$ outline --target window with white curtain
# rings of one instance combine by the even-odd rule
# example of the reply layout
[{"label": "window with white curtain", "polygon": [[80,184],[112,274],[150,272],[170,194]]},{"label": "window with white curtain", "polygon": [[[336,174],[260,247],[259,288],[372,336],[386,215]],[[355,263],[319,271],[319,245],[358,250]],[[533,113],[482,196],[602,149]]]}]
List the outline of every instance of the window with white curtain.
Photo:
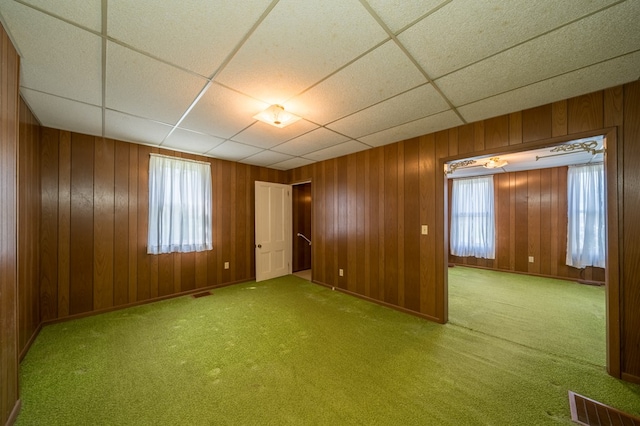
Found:
[{"label": "window with white curtain", "polygon": [[152,254],[212,250],[212,188],[210,163],[208,163],[151,154],[149,173],[149,224],[147,253]]},{"label": "window with white curtain", "polygon": [[493,175],[475,178],[463,179],[454,179],[452,190],[450,244],[450,250],[452,255],[464,257],[469,256],[491,259],[495,259],[495,225]]},{"label": "window with white curtain", "polygon": [[587,266],[605,267],[606,249],[605,229],[604,170],[603,163],[593,165],[573,166],[568,167],[567,183],[568,205],[568,230],[566,264],[581,269]]}]

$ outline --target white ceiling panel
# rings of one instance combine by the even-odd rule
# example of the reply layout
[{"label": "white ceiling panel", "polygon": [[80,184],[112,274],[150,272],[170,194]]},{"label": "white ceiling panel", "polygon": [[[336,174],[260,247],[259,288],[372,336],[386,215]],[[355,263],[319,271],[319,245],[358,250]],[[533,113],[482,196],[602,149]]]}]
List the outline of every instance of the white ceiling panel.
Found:
[{"label": "white ceiling panel", "polygon": [[392,40],[353,63],[303,94],[288,102],[291,111],[315,122],[324,124],[340,118],[424,83],[426,79],[408,58]]},{"label": "white ceiling panel", "polygon": [[305,120],[300,120],[290,125],[281,129],[259,121],[256,121],[252,126],[247,128],[237,135],[233,137],[234,141],[240,142],[261,148],[268,149],[319,127],[318,126]]},{"label": "white ceiling panel", "polygon": [[179,126],[188,129],[213,135],[224,138],[230,138],[248,126],[255,122],[254,115],[268,107],[269,105],[214,83],[210,85],[206,92]]},{"label": "white ceiling panel", "polygon": [[312,152],[338,144],[349,140],[349,138],[343,135],[334,132],[325,128],[319,128],[317,129],[272,148],[275,151],[286,153],[296,156],[300,156]]},{"label": "white ceiling panel", "polygon": [[140,54],[113,43],[109,43],[107,54],[107,79],[106,104],[108,108],[155,120],[172,124],[176,123],[206,84],[206,80]]},{"label": "white ceiling panel", "polygon": [[338,2],[281,0],[262,23],[226,68],[219,75],[218,81],[271,104],[282,103],[368,50],[386,38],[387,34],[357,0],[343,0]]},{"label": "white ceiling panel", "polygon": [[79,132],[92,135],[102,136],[102,112],[101,108],[81,103],[39,92],[23,88],[21,92],[22,96],[42,125],[53,128]]},{"label": "white ceiling panel", "polygon": [[435,90],[431,84],[427,84],[397,96],[330,124],[327,127],[352,137],[357,138],[421,118],[449,109],[448,105],[442,96]]},{"label": "white ceiling panel", "polygon": [[558,0],[541,0],[537,1],[525,0],[487,0],[483,1],[471,0],[458,0],[451,2],[398,36],[401,41],[426,71],[431,78],[437,78],[551,30],[615,2],[614,0],[564,0],[559,8]]},{"label": "white ceiling panel", "polygon": [[313,163],[316,161],[298,157],[295,157],[285,161],[279,163],[273,164],[269,167],[281,170],[287,170],[308,165]]},{"label": "white ceiling panel", "polygon": [[457,108],[468,123],[513,112],[568,98],[591,92],[597,88],[601,89],[618,85],[636,79],[637,71],[640,67],[640,51],[631,54],[536,83]]},{"label": "white ceiling panel", "polygon": [[495,56],[439,79],[436,83],[453,103],[458,106],[491,96],[605,60],[640,49],[640,31],[636,31],[632,34],[627,34],[628,29],[640,16],[640,1],[626,1],[599,14],[587,18]]},{"label": "white ceiling panel", "polygon": [[16,43],[21,57],[21,86],[67,98],[96,105],[101,105],[101,83],[102,79],[101,62],[101,40],[98,36],[14,2],[3,2],[1,10],[4,20],[8,22],[8,29]]},{"label": "white ceiling panel", "polygon": [[262,151],[262,149],[247,145],[231,141],[227,141],[220,145],[219,145],[207,153],[208,156],[234,161],[238,161]]},{"label": "white ceiling panel", "polygon": [[22,0],[26,3],[40,9],[64,18],[77,24],[97,32],[101,32],[101,0],[69,0],[52,2],[51,0]]},{"label": "white ceiling panel", "polygon": [[457,126],[463,124],[462,120],[451,110],[449,110],[405,124],[363,137],[358,139],[371,146],[380,146],[435,132]]},{"label": "white ceiling panel", "polygon": [[352,140],[327,148],[316,151],[305,155],[304,157],[308,159],[318,161],[322,161],[328,159],[342,156],[354,153],[365,150],[370,148],[370,147],[360,142],[353,140]]},{"label": "white ceiling panel", "polygon": [[107,110],[105,116],[105,137],[126,141],[140,143],[150,145],[159,145],[165,139],[172,127],[161,123],[129,115],[114,111]]},{"label": "white ceiling panel", "polygon": [[207,0],[195,0],[178,2],[150,0],[127,0],[125,1],[110,1],[108,9],[108,32],[109,36],[157,57],[208,77],[218,68],[255,23],[271,2],[271,0],[243,0],[242,7],[238,7],[238,2],[234,0],[213,1]]},{"label": "white ceiling panel", "polygon": [[203,154],[209,151],[224,142],[224,139],[219,138],[200,133],[190,131],[184,129],[176,128],[165,140],[162,144],[162,147],[169,148],[173,148],[177,150],[194,153]]},{"label": "white ceiling panel", "polygon": [[447,4],[448,0],[403,0],[402,2],[385,0],[366,0],[376,13],[390,29],[394,33],[429,13],[434,9],[443,4]]},{"label": "white ceiling panel", "polygon": [[282,162],[288,160],[292,159],[292,156],[288,155],[267,150],[243,159],[243,163],[261,166],[267,167],[273,164]]}]

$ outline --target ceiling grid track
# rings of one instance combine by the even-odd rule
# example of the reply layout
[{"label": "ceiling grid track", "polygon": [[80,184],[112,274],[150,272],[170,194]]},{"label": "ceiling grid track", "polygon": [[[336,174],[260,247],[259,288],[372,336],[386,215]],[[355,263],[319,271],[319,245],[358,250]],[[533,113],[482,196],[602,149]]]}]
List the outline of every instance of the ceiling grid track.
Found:
[{"label": "ceiling grid track", "polygon": [[236,55],[238,52],[259,26],[275,7],[280,0],[273,0],[269,6],[230,53],[221,64],[208,79],[209,80],[206,84],[172,128],[160,144],[161,147],[166,141],[175,131],[182,122],[205,94],[208,90],[215,79]]},{"label": "ceiling grid track", "polygon": [[102,35],[101,39],[102,51],[102,61],[101,65],[102,69],[101,95],[102,101],[101,109],[102,121],[102,138],[106,137],[106,80],[107,58],[107,38],[108,0],[101,0],[101,31]]},{"label": "ceiling grid track", "polygon": [[[428,74],[403,44],[398,40],[397,36],[371,7],[365,0],[360,0],[361,3],[369,13],[376,21],[387,33],[394,42],[414,65],[424,77],[427,81],[431,85],[463,123],[467,125],[467,122],[451,101],[442,91]],[[439,7],[445,6],[443,4]]]}]

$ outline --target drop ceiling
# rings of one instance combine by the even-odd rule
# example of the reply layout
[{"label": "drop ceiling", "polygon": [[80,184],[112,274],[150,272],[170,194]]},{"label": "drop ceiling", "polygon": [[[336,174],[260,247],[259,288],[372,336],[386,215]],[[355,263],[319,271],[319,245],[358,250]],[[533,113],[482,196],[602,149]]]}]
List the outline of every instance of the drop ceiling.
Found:
[{"label": "drop ceiling", "polygon": [[[567,98],[640,79],[640,1],[584,0],[422,0],[330,0],[224,0],[64,0],[0,0],[0,17],[21,56],[20,92],[42,125],[62,129],[285,170],[471,122]],[[303,118],[280,130],[252,117],[274,103]]]}]

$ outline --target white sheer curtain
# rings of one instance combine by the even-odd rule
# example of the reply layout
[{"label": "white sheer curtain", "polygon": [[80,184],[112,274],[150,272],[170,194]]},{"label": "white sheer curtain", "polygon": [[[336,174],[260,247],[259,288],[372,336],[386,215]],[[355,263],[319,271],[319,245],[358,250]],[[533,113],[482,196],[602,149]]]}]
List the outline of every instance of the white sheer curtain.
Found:
[{"label": "white sheer curtain", "polygon": [[203,251],[212,249],[212,188],[210,164],[151,154],[149,174],[149,217],[148,244],[147,253],[154,254],[177,252]]},{"label": "white sheer curtain", "polygon": [[581,166],[569,166],[567,178],[568,198],[568,230],[566,264],[578,268],[589,266],[605,267],[606,249],[605,229],[604,174],[603,164]]},{"label": "white sheer curtain", "polygon": [[495,259],[495,227],[494,204],[493,176],[466,179],[457,179],[453,181],[452,196],[450,243],[451,254],[458,256],[474,256],[480,258]]}]

